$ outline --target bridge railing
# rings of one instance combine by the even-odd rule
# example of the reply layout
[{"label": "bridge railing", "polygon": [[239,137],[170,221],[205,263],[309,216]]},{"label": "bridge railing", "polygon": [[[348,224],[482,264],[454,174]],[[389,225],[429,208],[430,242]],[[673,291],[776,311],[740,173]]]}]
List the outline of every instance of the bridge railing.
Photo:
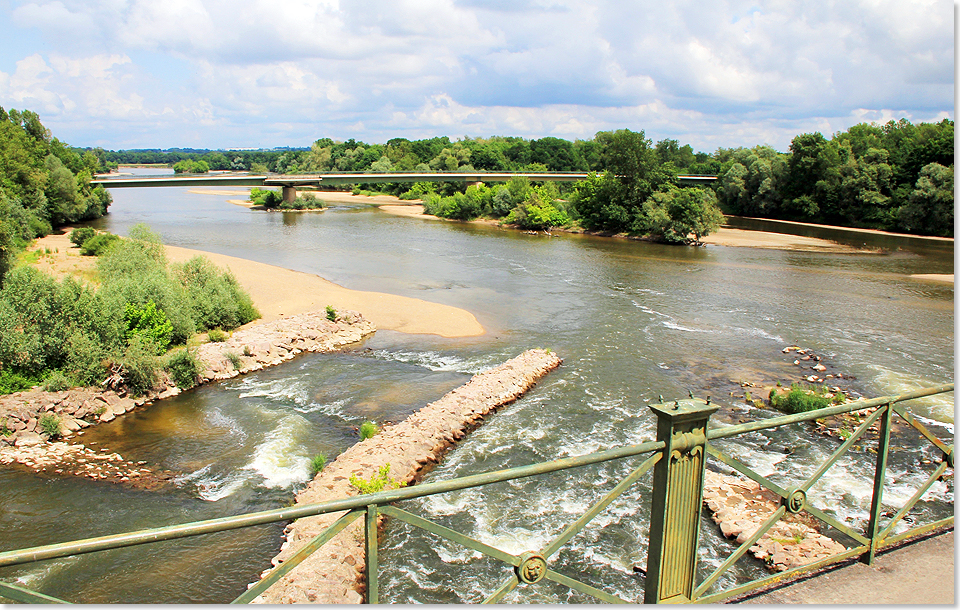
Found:
[{"label": "bridge railing", "polygon": [[[857,556],[869,564],[879,550],[911,537],[954,524],[952,515],[893,534],[895,527],[954,462],[954,447],[931,433],[901,402],[954,391],[953,383],[895,396],[856,401],[801,414],[784,416],[708,430],[709,417],[718,407],[695,398],[650,406],[657,416],[657,440],[585,455],[302,506],[260,512],[10,551],[0,553],[0,568],[50,559],[194,536],[324,514],[345,513],[334,523],[241,595],[233,603],[250,602],[357,519],[363,518],[366,562],[366,602],[379,604],[378,515],[388,515],[506,564],[503,582],[485,601],[498,602],[518,586],[531,586],[547,579],[609,603],[630,601],[552,568],[550,560],[608,506],[652,471],[652,500],[643,601],[647,603],[672,602],[713,603]],[[633,462],[633,470],[544,547],[513,554],[395,506],[402,501],[614,461]],[[752,479],[781,498],[781,506],[711,574],[697,583],[698,553],[704,472],[709,456]],[[866,412],[865,419],[804,482],[786,490],[715,447],[720,440],[854,412]],[[853,541],[854,546],[834,556],[717,592],[717,582],[785,513],[808,513]],[[825,473],[854,447],[874,424],[879,424],[870,515],[864,531],[856,531],[818,506],[812,489]],[[892,517],[884,521],[883,495],[893,419],[895,415],[932,445],[943,459]],[[60,603],[58,599],[8,583],[0,583],[0,597],[30,603]]]}]

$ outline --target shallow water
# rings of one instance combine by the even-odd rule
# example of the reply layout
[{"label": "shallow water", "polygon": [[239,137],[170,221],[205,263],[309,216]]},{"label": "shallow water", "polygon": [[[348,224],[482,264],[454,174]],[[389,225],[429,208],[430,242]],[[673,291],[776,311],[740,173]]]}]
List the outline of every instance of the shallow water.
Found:
[{"label": "shallow water", "polygon": [[[711,396],[723,406],[716,425],[759,415],[729,395],[734,381],[787,379],[796,369],[781,347],[791,344],[812,348],[845,374],[856,376],[850,389],[872,397],[950,381],[954,376],[953,286],[911,281],[910,273],[953,273],[952,251],[894,246],[885,254],[823,254],[718,247],[688,248],[579,236],[534,236],[490,227],[395,217],[368,207],[335,206],[322,213],[262,213],[226,203],[226,197],[168,189],[116,189],[111,214],[96,224],[123,235],[136,222],[147,222],[169,244],[246,258],[320,275],[349,288],[394,293],[461,307],[473,313],[489,332],[481,337],[455,340],[382,331],[343,355],[305,355],[279,367],[192,391],[96,429],[84,436],[124,455],[179,474],[168,490],[149,493],[82,481],[45,479],[7,470],[0,472],[0,548],[5,549],[282,506],[307,479],[309,457],[324,452],[331,460],[358,438],[354,428],[366,419],[396,421],[478,373],[532,347],[550,347],[566,361],[525,397],[495,414],[459,444],[428,477],[428,481],[583,453],[653,438],[654,422],[645,405],[658,397]],[[4,580],[14,574],[44,592],[78,601],[229,601],[264,569],[279,547],[279,525],[249,533],[157,545],[0,572]],[[410,502],[408,508],[512,552],[543,546],[634,466],[620,463]],[[507,574],[502,566],[393,522],[384,539],[381,600],[435,603],[477,601],[494,590]],[[620,499],[560,552],[557,565],[565,574],[583,574],[629,600],[642,598],[642,580],[631,568],[644,562],[649,477]],[[762,474],[811,472],[837,444],[800,428],[725,442],[725,448]],[[818,487],[830,511],[855,524],[865,518],[871,479],[865,460],[847,460],[830,471]],[[909,497],[923,453],[911,439],[891,465],[887,497],[893,506]],[[952,434],[953,395],[916,402],[915,412]],[[588,602],[581,595],[551,586],[518,590],[508,600]],[[703,564],[718,565],[727,545],[707,522],[702,529]],[[952,500],[952,482],[933,489],[932,497]],[[729,578],[743,578],[760,568],[748,564]],[[131,576],[109,579],[111,570]]]}]

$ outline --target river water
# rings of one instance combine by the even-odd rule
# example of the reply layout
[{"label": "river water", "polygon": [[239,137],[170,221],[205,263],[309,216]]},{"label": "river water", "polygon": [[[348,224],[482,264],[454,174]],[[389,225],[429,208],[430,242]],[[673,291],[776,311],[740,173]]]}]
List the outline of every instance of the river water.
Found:
[{"label": "river water", "polygon": [[[792,344],[812,349],[835,369],[855,378],[844,386],[870,397],[949,382],[954,378],[954,286],[910,279],[916,273],[953,273],[953,243],[870,238],[871,254],[823,254],[725,247],[688,248],[572,235],[532,235],[485,226],[395,217],[371,207],[335,205],[322,213],[263,213],[228,204],[227,196],[168,189],[115,189],[111,213],[95,225],[122,234],[144,221],[168,244],[229,255],[320,275],[347,288],[394,293],[461,307],[473,313],[489,332],[479,338],[455,339],[382,331],[341,355],[306,355],[272,369],[200,388],[85,433],[83,441],[176,473],[173,485],[151,493],[109,484],[0,471],[0,549],[9,549],[284,506],[307,480],[309,457],[324,452],[330,460],[357,440],[356,426],[366,420],[397,421],[482,371],[533,347],[551,348],[565,363],[521,400],[501,410],[461,442],[426,479],[435,480],[589,452],[653,438],[654,421],[645,405],[656,400],[709,395],[722,406],[715,425],[774,414],[746,406],[738,381],[793,380],[798,370],[781,348]],[[89,603],[226,602],[241,593],[279,551],[281,524],[3,570],[0,575],[52,595]],[[635,465],[625,462],[409,502],[406,508],[512,552],[541,548]],[[503,566],[398,523],[389,523],[382,543],[381,600],[436,603],[479,601],[498,587],[507,574]],[[557,558],[556,569],[633,600],[642,599],[642,580],[631,568],[644,564],[649,479],[645,479],[566,546]],[[811,473],[838,443],[800,427],[726,442],[724,447],[755,469],[787,484]],[[855,526],[865,519],[872,482],[868,460],[842,459],[814,489],[824,507]],[[919,461],[934,454],[910,437],[898,441],[884,496],[892,508],[908,499],[923,476]],[[915,402],[913,410],[943,435],[953,434],[953,394]],[[514,591],[508,601],[587,602],[579,593],[548,585]],[[732,549],[706,521],[702,529],[704,570]],[[953,499],[952,479],[935,485],[922,510],[939,515],[937,503]],[[744,561],[721,585],[763,572],[761,567]],[[830,237],[862,246],[860,235],[835,234]]]}]

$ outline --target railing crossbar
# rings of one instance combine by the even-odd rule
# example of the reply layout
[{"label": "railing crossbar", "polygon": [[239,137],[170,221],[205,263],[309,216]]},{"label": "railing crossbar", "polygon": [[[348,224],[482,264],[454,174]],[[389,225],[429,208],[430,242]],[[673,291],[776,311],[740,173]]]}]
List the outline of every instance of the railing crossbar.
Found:
[{"label": "railing crossbar", "polygon": [[20,603],[43,604],[69,604],[70,602],[54,597],[30,590],[19,586],[0,582],[0,596]]},{"label": "railing crossbar", "polygon": [[903,406],[898,404],[893,407],[895,412],[911,426],[921,433],[924,437],[945,454],[948,455],[952,453],[953,449],[928,431],[926,427],[907,411]]},{"label": "railing crossbar", "polygon": [[315,537],[307,544],[284,562],[278,565],[252,587],[231,602],[233,604],[249,603],[285,575],[291,571],[304,560],[318,550],[335,536],[364,513],[360,510],[354,510],[344,515]]},{"label": "railing crossbar", "polygon": [[835,518],[807,502],[803,510],[809,513],[821,521],[843,533],[858,543],[865,545],[869,545],[869,538],[861,534],[850,527],[840,522]]},{"label": "railing crossbar", "polygon": [[501,550],[446,527],[404,510],[389,506],[384,506],[379,509],[382,514],[396,518],[411,525],[452,541],[472,550],[476,551],[513,566],[519,565],[520,561],[519,557]]},{"label": "railing crossbar", "polygon": [[514,574],[507,578],[495,592],[482,602],[484,604],[498,604],[506,595],[512,591],[519,585],[519,578]]},{"label": "railing crossbar", "polygon": [[624,604],[631,603],[617,596],[610,594],[599,589],[576,580],[554,571],[548,569],[545,575],[545,578],[566,586],[578,591],[596,598],[606,603],[615,604]]},{"label": "railing crossbar", "polygon": [[904,505],[892,519],[891,521],[877,537],[878,544],[882,544],[883,540],[887,537],[894,527],[915,505],[929,489],[936,480],[938,480],[948,467],[946,463],[941,463],[935,471],[930,476],[927,480]]},{"label": "railing crossbar", "polygon": [[738,460],[727,455],[720,451],[713,444],[707,443],[707,452],[712,456],[743,474],[750,479],[784,499],[790,494],[785,490],[765,477],[757,473]]},{"label": "railing crossbar", "polygon": [[766,533],[776,524],[785,513],[786,509],[783,505],[776,510],[757,529],[750,537],[740,545],[736,551],[732,554],[706,579],[695,589],[693,596],[693,601],[698,598],[705,592],[726,572]]},{"label": "railing crossbar", "polygon": [[846,439],[816,471],[799,489],[807,492],[843,455],[847,453],[850,449],[880,417],[885,413],[885,409],[878,409],[864,421],[850,437]]},{"label": "railing crossbar", "polygon": [[646,460],[603,498],[593,506],[576,521],[566,528],[564,532],[542,550],[544,558],[548,558],[552,556],[599,514],[614,500],[619,497],[654,466],[662,457],[662,453],[657,453]]}]

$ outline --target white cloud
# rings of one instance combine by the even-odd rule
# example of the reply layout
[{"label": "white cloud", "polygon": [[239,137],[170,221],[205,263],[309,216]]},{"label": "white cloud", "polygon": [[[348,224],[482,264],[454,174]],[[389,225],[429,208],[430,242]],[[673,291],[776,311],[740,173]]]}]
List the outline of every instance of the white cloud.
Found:
[{"label": "white cloud", "polygon": [[[703,150],[765,142],[784,149],[793,135],[809,129],[841,130],[859,121],[906,117],[924,121],[953,112],[953,6],[942,0],[849,0],[845,2],[797,3],[789,0],[636,2],[601,0],[399,0],[392,2],[321,0],[51,0],[11,1],[10,21],[23,31],[39,32],[47,48],[0,47],[21,59],[10,73],[0,72],[0,105],[30,107],[64,129],[67,142],[110,138],[111,125],[122,125],[125,133],[145,138],[138,146],[239,145],[267,134],[283,140],[262,144],[305,145],[320,135],[382,141],[398,135],[502,135],[590,137],[602,129],[644,129],[651,138],[676,138]],[[93,118],[102,135],[83,128]],[[178,133],[198,141],[178,142]]]}]

